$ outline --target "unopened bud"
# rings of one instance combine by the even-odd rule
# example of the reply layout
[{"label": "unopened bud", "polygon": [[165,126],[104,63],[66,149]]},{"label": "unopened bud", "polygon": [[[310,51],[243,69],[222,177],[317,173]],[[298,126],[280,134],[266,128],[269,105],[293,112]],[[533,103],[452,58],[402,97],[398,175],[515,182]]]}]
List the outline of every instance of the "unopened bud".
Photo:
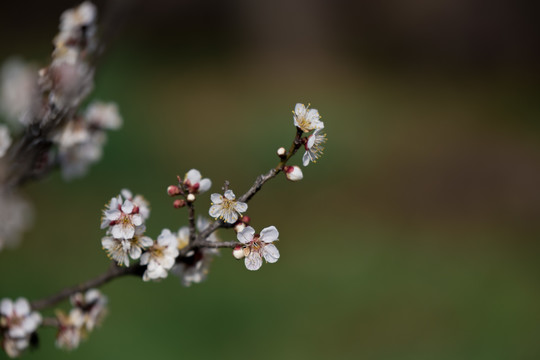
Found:
[{"label": "unopened bud", "polygon": [[283,147],[279,147],[277,151],[277,155],[281,158],[285,157],[286,153],[286,149]]},{"label": "unopened bud", "polygon": [[244,251],[242,247],[243,246],[237,245],[233,250],[232,255],[237,259],[242,259],[245,255],[244,256]]},{"label": "unopened bud", "polygon": [[249,216],[245,215],[244,214],[241,218],[241,222],[245,223],[243,224],[249,225],[249,224],[251,220]]},{"label": "unopened bud", "polygon": [[181,191],[179,187],[175,185],[170,185],[169,187],[168,185],[167,192],[170,197],[175,196],[181,193]]},{"label": "unopened bud", "polygon": [[285,173],[288,180],[293,181],[298,181],[302,180],[303,176],[302,170],[297,166],[285,166],[283,170],[284,170]]},{"label": "unopened bud", "polygon": [[188,194],[186,198],[188,202],[194,202],[196,198],[195,195],[190,193],[191,194]]},{"label": "unopened bud", "polygon": [[181,199],[178,199],[173,202],[173,206],[178,209],[179,208],[181,208],[185,206],[186,204],[185,200]]},{"label": "unopened bud", "polygon": [[234,227],[235,232],[239,233],[239,232],[243,231],[246,227],[245,223],[241,222],[237,222]]}]

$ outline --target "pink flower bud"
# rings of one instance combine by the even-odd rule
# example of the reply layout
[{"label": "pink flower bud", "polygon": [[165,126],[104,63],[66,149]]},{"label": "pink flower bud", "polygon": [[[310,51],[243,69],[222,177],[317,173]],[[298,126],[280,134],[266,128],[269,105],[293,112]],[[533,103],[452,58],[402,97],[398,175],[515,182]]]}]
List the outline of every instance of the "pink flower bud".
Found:
[{"label": "pink flower bud", "polygon": [[170,185],[169,187],[168,185],[167,192],[170,197],[175,196],[181,193],[181,191],[179,187],[175,185]]},{"label": "pink flower bud", "polygon": [[302,180],[303,176],[302,170],[297,166],[285,166],[283,170],[286,174],[287,179],[291,181],[297,181]]},{"label": "pink flower bud", "polygon": [[242,259],[245,255],[244,256],[244,251],[242,247],[243,246],[237,245],[233,250],[232,255],[237,259]]},{"label": "pink flower bud", "polygon": [[185,200],[181,199],[178,199],[173,202],[173,206],[178,209],[179,208],[181,208],[185,206],[186,204]]},{"label": "pink flower bud", "polygon": [[245,215],[241,217],[241,222],[242,222],[247,225],[249,225],[249,224],[251,220],[249,216]]}]

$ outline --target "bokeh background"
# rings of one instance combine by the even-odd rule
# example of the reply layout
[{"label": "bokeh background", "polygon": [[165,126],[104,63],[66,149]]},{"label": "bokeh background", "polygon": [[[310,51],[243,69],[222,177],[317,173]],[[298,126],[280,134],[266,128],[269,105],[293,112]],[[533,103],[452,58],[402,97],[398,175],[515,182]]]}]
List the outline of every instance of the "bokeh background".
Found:
[{"label": "bokeh background", "polygon": [[[126,122],[121,131],[110,133],[103,160],[83,179],[65,183],[57,173],[24,189],[36,207],[35,225],[18,248],[0,252],[0,297],[40,298],[106,270],[109,261],[101,249],[100,210],[124,186],[147,197],[153,205],[148,234],[156,237],[164,226],[174,230],[186,224],[185,211],[173,209],[164,189],[193,166],[213,180],[215,192],[226,179],[239,194],[276,162],[275,149],[288,145],[294,135],[291,110],[296,102],[311,103],[323,116],[329,138],[324,158],[304,169],[304,181],[293,184],[278,176],[248,205],[255,229],[275,224],[281,233],[279,262],[252,274],[226,250],[214,261],[208,281],[185,289],[175,277],[151,285],[134,278],[120,279],[103,287],[110,300],[110,315],[79,349],[69,354],[54,348],[54,330],[42,329],[40,350],[24,355],[29,359],[161,358],[166,359],[536,359],[540,358],[540,244],[540,139],[538,11],[522,2],[469,0],[351,1],[156,0],[152,1],[96,1],[106,25],[107,51],[99,67],[92,99],[116,101]],[[0,59],[16,54],[46,65],[61,12],[78,2],[63,1],[3,1],[0,6]],[[207,194],[196,202],[201,213],[206,213],[209,203]],[[233,232],[220,231],[221,239],[234,240]]]}]

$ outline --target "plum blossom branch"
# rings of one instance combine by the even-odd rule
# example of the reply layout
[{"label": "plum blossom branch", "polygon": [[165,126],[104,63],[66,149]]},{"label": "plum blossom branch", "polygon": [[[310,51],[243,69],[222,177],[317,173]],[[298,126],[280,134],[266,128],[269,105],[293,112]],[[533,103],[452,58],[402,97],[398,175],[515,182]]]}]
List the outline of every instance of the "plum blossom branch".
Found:
[{"label": "plum blossom branch", "polygon": [[31,302],[32,309],[37,310],[41,310],[55,305],[75,294],[80,292],[84,292],[90,289],[99,287],[107,283],[116,278],[127,275],[138,275],[139,271],[142,275],[142,270],[137,267],[120,267],[113,262],[106,272],[94,278],[80,284],[66,288],[55,294],[49,297]]},{"label": "plum blossom branch", "polygon": [[[296,134],[288,152],[283,155],[280,162],[266,173],[258,176],[252,186],[243,195],[239,197],[238,201],[248,203],[267,181],[277,176],[278,173],[282,171],[291,157],[295,155],[303,143],[302,138],[303,131],[301,129],[297,128]],[[211,223],[204,231],[199,234],[199,241],[206,239],[211,234],[219,228],[228,228],[234,226],[220,220],[218,220]],[[226,186],[228,187],[228,182],[226,182]]]}]

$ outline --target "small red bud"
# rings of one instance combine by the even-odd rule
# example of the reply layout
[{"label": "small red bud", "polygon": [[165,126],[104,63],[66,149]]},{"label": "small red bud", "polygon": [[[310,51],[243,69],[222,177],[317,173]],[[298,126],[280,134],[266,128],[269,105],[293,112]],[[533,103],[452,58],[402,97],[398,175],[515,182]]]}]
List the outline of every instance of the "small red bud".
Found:
[{"label": "small red bud", "polygon": [[245,215],[241,217],[241,220],[244,224],[249,225],[249,224],[251,220],[249,216]]},{"label": "small red bud", "polygon": [[169,187],[168,185],[167,192],[170,197],[175,196],[181,193],[181,191],[179,187],[175,185],[170,185]]},{"label": "small red bud", "polygon": [[173,202],[173,206],[178,209],[179,208],[181,208],[185,206],[186,204],[185,200],[181,199],[178,199]]}]

